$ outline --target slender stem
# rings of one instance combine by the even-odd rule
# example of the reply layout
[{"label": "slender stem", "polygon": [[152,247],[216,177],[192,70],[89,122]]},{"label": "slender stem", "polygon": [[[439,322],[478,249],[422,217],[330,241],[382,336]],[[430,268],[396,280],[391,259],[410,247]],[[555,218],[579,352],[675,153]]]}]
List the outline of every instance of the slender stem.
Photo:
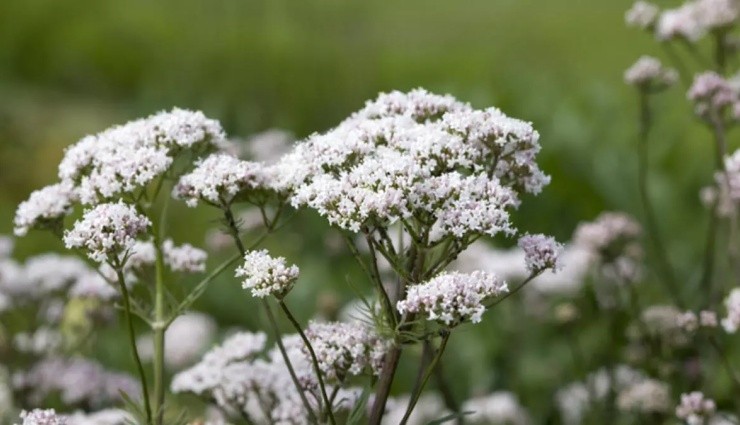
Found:
[{"label": "slender stem", "polygon": [[285,362],[291,378],[308,413],[312,423],[317,424],[318,422],[314,412],[297,377],[295,370],[290,361],[281,336],[276,320],[267,300],[263,298],[262,302],[270,323],[280,352]]},{"label": "slender stem", "polygon": [[372,274],[371,278],[375,281],[380,297],[383,303],[383,306],[386,311],[386,315],[393,328],[395,328],[397,323],[397,319],[395,311],[388,295],[383,285],[378,268],[376,252],[374,246],[374,240],[370,235],[366,234],[366,238],[369,248],[372,261]]},{"label": "slender stem", "polygon": [[639,93],[639,120],[638,143],[638,184],[640,197],[644,211],[647,230],[653,245],[661,272],[663,282],[666,290],[677,305],[682,308],[684,307],[678,291],[678,286],[673,269],[667,257],[666,249],[660,234],[654,209],[648,191],[648,183],[649,157],[648,140],[652,122],[652,116],[649,101],[649,95],[642,89]]},{"label": "slender stem", "polygon": [[390,394],[390,390],[400,358],[402,351],[400,345],[393,345],[389,350],[385,356],[383,364],[383,368],[377,384],[377,388],[374,401],[368,421],[369,425],[379,425],[385,410],[385,404]]},{"label": "slender stem", "polygon": [[163,425],[165,391],[164,372],[165,332],[167,328],[166,324],[167,320],[165,308],[164,263],[164,255],[162,250],[161,239],[157,229],[153,229],[154,239],[153,244],[154,244],[156,256],[155,261],[155,314],[153,330],[154,336],[154,405],[155,425]]},{"label": "slender stem", "polygon": [[715,34],[715,46],[714,57],[715,61],[716,69],[719,74],[724,74],[726,67],[727,58],[726,55],[726,35],[725,31],[720,31]]},{"label": "slender stem", "polygon": [[[440,359],[434,371],[435,378],[439,392],[441,394],[446,407],[451,411],[455,413],[461,413],[461,405],[456,399],[445,374],[443,366],[444,364],[441,359]],[[456,421],[457,425],[462,425],[465,423],[464,416],[460,415]]]},{"label": "slender stem", "polygon": [[526,279],[512,290],[508,292],[496,300],[491,304],[487,307],[488,309],[492,308],[502,302],[509,297],[514,295],[518,292],[528,283],[541,273],[535,273],[537,274],[532,274]]},{"label": "slender stem", "polygon": [[679,77],[683,85],[687,88],[691,85],[690,72],[688,68],[685,64],[681,58],[674,49],[672,44],[667,42],[663,42],[665,43],[660,43],[673,65],[677,70],[679,74]]},{"label": "slender stem", "polygon": [[[315,415],[300,383],[296,374],[293,366],[282,341],[282,336],[274,316],[267,300],[262,299],[262,303],[268,317],[268,320],[272,328],[279,350],[288,370],[293,382],[312,423],[318,423]],[[242,258],[243,258],[247,251],[243,244],[239,235],[239,230],[234,216],[230,208],[224,208],[224,214],[229,231]],[[277,221],[276,217],[271,224],[274,225]],[[268,231],[265,235],[271,231],[272,227],[268,227]]]},{"label": "slender stem", "polygon": [[127,323],[127,328],[129,340],[133,356],[140,379],[142,390],[145,409],[148,424],[152,424],[152,412],[149,398],[148,387],[146,376],[137,346],[135,334],[128,290],[125,283],[124,273],[120,267],[116,267],[117,278],[121,291]]},{"label": "slender stem", "polygon": [[325,385],[319,365],[318,359],[312,346],[298,322],[292,314],[287,306],[282,299],[278,301],[279,305],[300,336],[309,352],[312,362],[314,370],[317,376],[323,401],[325,404],[330,423],[335,425],[336,421],[333,414],[331,402],[326,391]]},{"label": "slender stem", "polygon": [[440,345],[436,353],[424,374],[418,390],[413,393],[406,411],[399,425],[405,425],[408,421],[411,414],[416,405],[425,385],[427,383],[437,364],[440,360],[445,349],[450,336],[450,331],[444,331]]}]

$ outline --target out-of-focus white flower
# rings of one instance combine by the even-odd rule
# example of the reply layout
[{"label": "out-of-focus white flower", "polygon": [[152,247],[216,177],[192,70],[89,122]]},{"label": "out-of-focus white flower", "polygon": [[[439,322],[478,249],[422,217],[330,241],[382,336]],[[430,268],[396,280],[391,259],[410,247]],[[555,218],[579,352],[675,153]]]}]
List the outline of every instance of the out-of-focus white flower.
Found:
[{"label": "out-of-focus white flower", "polygon": [[687,93],[687,98],[694,103],[696,114],[703,117],[708,117],[715,116],[719,118],[724,110],[728,108],[734,109],[740,102],[740,92],[737,87],[715,72],[709,71],[695,75],[692,85]]},{"label": "out-of-focus white flower", "polygon": [[626,83],[640,88],[652,90],[662,89],[674,85],[678,80],[678,73],[673,69],[664,67],[658,59],[648,56],[642,56],[629,68],[624,72],[624,79]]},{"label": "out-of-focus white flower", "polygon": [[681,395],[680,403],[676,408],[676,416],[680,419],[684,420],[689,425],[701,425],[705,423],[705,421],[713,416],[716,410],[715,402],[712,399],[706,398],[702,392],[695,391],[690,393],[685,393]]},{"label": "out-of-focus white flower", "polygon": [[537,274],[549,269],[555,272],[559,271],[562,267],[560,263],[560,256],[563,250],[563,245],[559,243],[552,237],[540,234],[534,235],[527,234],[519,239],[518,245],[523,251],[525,255],[525,264],[528,271],[533,274]]},{"label": "out-of-focus white flower", "polygon": [[63,342],[63,336],[58,330],[47,327],[40,327],[32,333],[21,332],[14,335],[13,340],[13,345],[16,350],[22,353],[27,353],[39,356],[53,353],[61,347]]},{"label": "out-of-focus white flower", "polygon": [[10,257],[13,251],[15,242],[12,238],[8,236],[0,235],[0,259],[5,259]]},{"label": "out-of-focus white flower", "polygon": [[509,291],[506,282],[502,281],[493,274],[477,271],[470,274],[465,274],[457,272],[444,273],[424,283],[413,285],[408,288],[406,298],[397,303],[397,309],[401,314],[414,313],[420,313],[426,315],[427,319],[441,322],[448,326],[455,326],[466,321],[477,323],[481,321],[482,316],[486,309],[484,302]]},{"label": "out-of-focus white flower", "polygon": [[292,145],[296,140],[295,136],[289,131],[281,129],[270,129],[250,136],[244,143],[244,148],[249,158],[256,161],[268,163],[273,163],[289,151]]},{"label": "out-of-focus white flower", "polygon": [[640,0],[635,2],[631,8],[625,13],[625,21],[628,26],[635,27],[642,29],[648,29],[654,26],[660,12],[659,7],[652,3]]},{"label": "out-of-focus white flower", "polygon": [[646,414],[670,412],[672,404],[670,389],[666,383],[653,379],[646,379],[629,386],[617,395],[617,406],[620,410],[630,412],[637,412]]},{"label": "out-of-focus white flower", "polygon": [[735,0],[689,0],[678,8],[666,10],[659,17],[656,29],[656,35],[659,40],[669,40],[679,38],[692,42],[696,42],[705,34],[709,32],[726,30],[735,25],[740,15],[740,4]]},{"label": "out-of-focus white flower", "polygon": [[740,326],[740,288],[734,288],[725,299],[724,303],[727,310],[727,315],[723,318],[721,323],[725,331],[732,334],[736,333]]},{"label": "out-of-focus white flower", "polygon": [[[212,317],[202,313],[190,312],[179,316],[171,323],[165,333],[165,365],[168,369],[176,371],[192,364],[200,357],[213,342],[217,328],[216,322]],[[137,339],[137,346],[141,357],[144,361],[153,359],[154,350],[152,335],[146,335]]]},{"label": "out-of-focus white flower", "polygon": [[72,229],[64,233],[64,241],[67,248],[72,249],[76,248],[83,249],[92,260],[102,263],[110,259],[121,260],[121,256],[134,246],[136,239],[146,232],[151,223],[148,218],[138,213],[134,207],[120,201],[117,203],[101,204],[85,212],[81,220],[77,221]]},{"label": "out-of-focus white flower", "polygon": [[189,244],[185,244],[178,246],[174,245],[173,241],[168,239],[164,241],[162,247],[165,263],[169,266],[172,271],[191,273],[196,273],[205,271],[207,256],[206,252]]},{"label": "out-of-focus white flower", "polygon": [[244,263],[236,269],[236,277],[244,277],[242,284],[243,289],[250,289],[253,296],[262,298],[271,295],[281,299],[291,290],[299,275],[299,271],[298,267],[294,265],[288,266],[284,257],[273,258],[269,255],[267,250],[247,252],[244,257]]},{"label": "out-of-focus white flower", "polygon": [[67,419],[62,416],[57,415],[55,409],[49,409],[45,410],[41,409],[35,409],[29,412],[25,410],[21,412],[20,417],[22,421],[21,425],[68,425]]},{"label": "out-of-focus white flower", "polygon": [[[407,424],[410,425],[424,425],[430,422],[444,417],[450,414],[439,394],[426,392],[419,397],[416,405],[409,418]],[[397,425],[401,422],[410,401],[410,396],[405,395],[397,397],[389,398],[386,404],[386,410],[381,422],[382,425]]]},{"label": "out-of-focus white flower", "polygon": [[71,213],[73,204],[77,200],[72,185],[68,183],[57,183],[32,192],[28,199],[20,204],[17,209],[14,221],[14,233],[18,236],[25,236],[29,230],[35,228],[53,228],[59,225],[63,217]]},{"label": "out-of-focus white flower", "polygon": [[599,261],[603,275],[618,282],[634,282],[640,276],[641,270],[640,266],[643,254],[642,248],[639,241],[642,231],[641,226],[636,221],[626,214],[617,212],[604,212],[599,215],[595,221],[582,223],[578,225],[573,237],[573,243],[591,252]]},{"label": "out-of-focus white flower", "polygon": [[515,394],[504,391],[498,391],[485,396],[470,399],[463,403],[462,412],[474,412],[465,416],[466,420],[473,424],[498,425],[527,425],[531,423],[530,417],[525,409],[520,404]]},{"label": "out-of-focus white flower", "polygon": [[131,414],[124,410],[111,408],[89,413],[81,412],[76,412],[66,417],[67,425],[127,425],[135,422]]},{"label": "out-of-focus white flower", "polygon": [[107,371],[101,365],[94,361],[82,358],[65,359],[57,357],[49,357],[36,363],[27,371],[15,373],[12,378],[14,389],[27,392],[30,402],[39,403],[52,394],[57,394],[64,404],[70,406],[82,406],[97,407],[121,400],[121,392],[125,393],[132,398],[139,397],[140,389],[138,381],[126,374]]},{"label": "out-of-focus white flower", "polygon": [[318,361],[319,367],[326,379],[343,381],[347,375],[357,375],[366,372],[376,375],[380,374],[383,364],[384,357],[391,344],[379,336],[369,327],[360,323],[341,323],[337,322],[325,323],[311,322],[305,332],[314,350]]},{"label": "out-of-focus white flower", "polygon": [[196,168],[188,174],[182,176],[173,189],[173,198],[184,200],[188,206],[193,207],[201,201],[223,208],[229,207],[237,196],[248,190],[267,188],[268,175],[264,166],[259,163],[244,161],[226,154],[214,154],[196,163]]}]

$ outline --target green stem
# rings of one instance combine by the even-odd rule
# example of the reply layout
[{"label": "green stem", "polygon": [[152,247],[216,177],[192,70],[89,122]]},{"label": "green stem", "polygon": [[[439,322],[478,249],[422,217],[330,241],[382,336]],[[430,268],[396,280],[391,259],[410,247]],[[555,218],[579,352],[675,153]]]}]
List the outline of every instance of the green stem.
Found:
[{"label": "green stem", "polygon": [[300,325],[292,314],[287,306],[282,299],[278,300],[279,305],[289,320],[300,336],[309,352],[315,373],[316,373],[323,401],[325,405],[329,420],[332,425],[336,425],[336,421],[334,417],[331,402],[328,396],[322,376],[317,357],[313,348],[310,342],[303,331]]},{"label": "green stem", "polygon": [[151,424],[152,420],[152,412],[149,398],[148,387],[145,373],[142,362],[140,358],[137,346],[135,334],[128,290],[125,283],[125,279],[121,267],[116,267],[117,277],[121,291],[125,312],[129,342],[132,352],[134,361],[140,378],[146,415],[147,419],[147,423]]},{"label": "green stem", "polygon": [[262,302],[276,339],[276,343],[283,358],[292,380],[307,411],[308,412],[311,423],[317,424],[318,422],[314,413],[297,377],[297,375],[290,361],[282,340],[278,325],[267,300],[263,298]]},{"label": "green stem", "polygon": [[[266,312],[280,352],[288,370],[292,380],[312,423],[316,424],[317,420],[309,402],[299,381],[283,343],[280,331],[274,316],[267,300],[262,299],[263,306]],[[234,216],[230,208],[224,208],[224,214],[227,226],[237,248],[242,258],[243,258],[247,251],[243,244],[239,235],[239,230]],[[277,216],[271,223],[273,227],[277,221]],[[272,227],[268,227],[265,237],[272,229]]]},{"label": "green stem", "polygon": [[154,237],[154,243],[156,255],[155,264],[155,314],[153,330],[154,334],[154,405],[155,425],[163,425],[165,392],[164,373],[164,368],[165,334],[167,327],[167,320],[165,307],[164,260],[164,255],[162,250],[161,239],[157,229],[153,229]]},{"label": "green stem", "polygon": [[426,385],[438,362],[439,362],[448,342],[450,335],[450,331],[444,331],[441,343],[435,355],[429,365],[422,378],[421,383],[415,392],[413,393],[406,411],[399,425],[405,425],[408,421],[411,414],[416,405],[425,385]]}]

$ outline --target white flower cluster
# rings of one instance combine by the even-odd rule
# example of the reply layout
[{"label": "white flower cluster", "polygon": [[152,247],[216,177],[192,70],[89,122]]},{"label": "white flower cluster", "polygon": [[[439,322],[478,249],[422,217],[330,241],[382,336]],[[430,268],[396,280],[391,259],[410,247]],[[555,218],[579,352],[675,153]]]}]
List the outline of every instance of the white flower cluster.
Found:
[{"label": "white flower cluster", "polygon": [[424,283],[410,286],[405,299],[397,302],[397,309],[402,314],[424,314],[430,320],[438,321],[448,326],[455,326],[468,320],[474,323],[480,322],[483,314],[486,310],[485,301],[502,294],[508,292],[507,284],[492,274],[478,271],[469,274],[465,274],[457,272],[443,273]]},{"label": "white flower cluster", "polygon": [[45,410],[41,409],[35,409],[29,412],[23,410],[20,415],[20,419],[22,419],[22,423],[18,425],[69,425],[65,417],[57,415],[55,409],[49,409]]},{"label": "white flower cluster", "polygon": [[617,212],[604,212],[599,215],[594,222],[580,223],[573,235],[574,243],[591,252],[601,262],[602,272],[606,276],[624,282],[633,282],[640,274],[640,264],[643,253],[639,241],[642,231],[641,226],[636,221],[626,214]]},{"label": "white flower cluster", "polygon": [[52,228],[57,227],[63,217],[71,213],[76,197],[71,184],[63,182],[51,185],[32,192],[28,199],[18,206],[14,220],[14,233],[18,236],[25,236],[31,228]]},{"label": "white flower cluster", "polygon": [[653,90],[662,89],[674,85],[678,80],[678,74],[676,70],[664,67],[658,59],[648,56],[642,56],[629,68],[624,72],[624,79],[627,84],[646,90]]},{"label": "white flower cluster", "polygon": [[17,352],[34,354],[38,356],[55,352],[62,346],[63,340],[63,336],[59,330],[43,326],[31,333],[25,332],[16,333],[13,338],[13,345]]},{"label": "white flower cluster", "polygon": [[[276,347],[264,352],[266,338],[264,334],[241,333],[233,336],[223,344],[207,353],[198,364],[174,377],[171,387],[173,392],[191,392],[209,397],[215,401],[218,406],[230,412],[239,412],[255,423],[272,423],[304,425],[309,423],[308,414],[301,400],[301,396],[293,382],[283,358]],[[309,359],[303,350],[303,343],[298,335],[283,336],[283,342],[302,389],[311,401],[319,400],[318,383]],[[359,397],[359,391],[334,387],[337,392],[334,411],[351,409]]]},{"label": "white flower cluster", "polygon": [[194,207],[201,201],[223,208],[230,206],[237,196],[248,190],[266,188],[269,178],[269,173],[266,167],[260,163],[245,161],[226,154],[214,154],[197,162],[195,169],[188,174],[183,175],[173,189],[173,198],[184,200],[188,206]]},{"label": "white flower cluster", "polygon": [[147,217],[139,214],[133,206],[121,202],[100,204],[84,213],[82,219],[76,222],[71,230],[66,231],[64,235],[64,243],[69,250],[77,248],[85,250],[89,258],[99,263],[103,263],[112,259],[120,260],[121,256],[133,247],[137,238],[145,233],[151,222]]},{"label": "white flower cluster", "polygon": [[24,235],[32,228],[56,228],[64,216],[70,213],[74,204],[80,202],[88,205],[113,201],[125,195],[132,195],[166,172],[179,154],[186,150],[196,155],[220,148],[224,145],[224,134],[218,122],[207,118],[201,113],[174,108],[171,112],[163,112],[119,126],[113,127],[98,134],[86,137],[68,148],[59,166],[58,174],[60,182],[33,192],[27,201],[22,202],[17,209],[14,222],[16,235]]},{"label": "white flower cluster", "polygon": [[694,391],[695,392],[681,394],[680,404],[676,408],[676,416],[680,419],[684,420],[689,425],[702,425],[715,414],[716,408],[715,402],[711,399],[707,398],[702,392]]},{"label": "white flower cluster", "polygon": [[359,375],[366,372],[375,375],[380,374],[385,354],[390,347],[390,343],[379,336],[369,327],[360,323],[349,323],[333,322],[327,323],[311,322],[305,332],[315,352],[321,372],[325,379],[342,381],[349,375]]},{"label": "white flower cluster", "polygon": [[724,110],[730,109],[735,119],[740,118],[740,91],[736,84],[724,78],[718,74],[712,71],[708,71],[695,76],[692,85],[687,93],[687,98],[694,102],[696,114],[703,117],[710,117],[714,114],[717,118],[721,118]]},{"label": "white flower cluster", "polygon": [[520,403],[516,395],[510,392],[504,391],[498,391],[487,395],[470,399],[463,403],[462,412],[473,412],[465,417],[467,422],[473,424],[484,425],[528,425],[532,422],[527,412]]},{"label": "white flower cluster", "polygon": [[165,264],[169,266],[172,271],[188,273],[195,273],[204,272],[206,267],[207,253],[203,250],[186,243],[177,247],[171,239],[168,239],[163,242],[162,247]]},{"label": "white flower cluster", "polygon": [[532,235],[527,234],[519,239],[518,244],[519,248],[523,250],[525,257],[525,265],[528,271],[532,274],[537,274],[549,269],[555,272],[562,268],[560,259],[563,249],[563,245],[559,243],[552,237],[540,234]]},{"label": "white flower cluster", "polygon": [[[217,329],[217,324],[211,316],[197,312],[190,312],[178,316],[171,324],[165,332],[165,366],[170,370],[176,371],[192,364],[200,357],[213,342]],[[142,360],[151,360],[154,354],[153,339],[152,335],[146,335],[137,339],[137,345]]]},{"label": "white flower cluster", "polygon": [[656,25],[656,35],[659,40],[681,39],[692,42],[697,41],[708,32],[727,29],[735,25],[740,13],[740,6],[736,0],[689,0],[678,8],[665,10],[661,14]]},{"label": "white flower cluster", "polygon": [[644,414],[665,413],[669,412],[672,407],[672,402],[670,388],[667,383],[653,379],[648,378],[629,386],[618,394],[617,401],[617,407],[621,410],[627,412],[636,412]]},{"label": "white flower cluster", "polygon": [[163,112],[111,128],[93,136],[89,136],[67,149],[65,156],[59,166],[59,176],[61,180],[74,182],[81,201],[86,204],[95,203],[140,189],[168,170],[177,155],[184,150],[204,152],[210,149],[219,148],[224,144],[224,135],[219,122],[207,118],[201,113],[176,108],[169,112]]},{"label": "white flower cluster", "polygon": [[94,361],[82,358],[75,358],[67,359],[56,357],[49,357],[34,364],[28,371],[15,373],[12,378],[14,388],[19,391],[26,391],[31,402],[38,404],[52,394],[58,394],[61,401],[67,406],[85,406],[98,407],[120,401],[122,392],[134,399],[140,395],[139,382],[129,375],[105,370],[101,365]]},{"label": "white flower cluster", "polygon": [[291,290],[299,275],[299,268],[294,265],[288,266],[284,257],[272,258],[266,250],[247,252],[244,257],[244,263],[236,269],[236,277],[244,277],[242,284],[243,289],[251,289],[252,296],[261,298],[272,295],[278,298],[283,298]]},{"label": "white flower cluster", "polygon": [[719,325],[719,321],[716,312],[708,310],[701,310],[698,315],[692,311],[687,311],[679,315],[677,321],[677,325],[686,332],[694,332],[700,328],[715,328]]},{"label": "white flower cluster", "polygon": [[[640,372],[625,365],[618,365],[611,370],[603,368],[589,374],[584,381],[574,382],[558,390],[554,397],[561,415],[562,423],[566,425],[580,425],[590,409],[595,408],[609,399],[610,394],[616,394],[618,401],[621,394],[626,393],[622,397],[624,401],[623,407],[628,407],[632,410],[640,406],[629,394],[632,387],[650,379]],[[655,388],[656,383],[646,384],[646,388]],[[639,389],[633,391],[644,391]]]},{"label": "white flower cluster", "polygon": [[635,27],[642,29],[651,29],[655,24],[661,9],[652,3],[640,0],[633,4],[633,5],[625,14],[625,21],[628,26]]},{"label": "white flower cluster", "polygon": [[420,217],[435,224],[440,236],[454,235],[513,233],[507,210],[519,205],[519,192],[538,193],[550,180],[538,168],[535,158],[539,151],[538,134],[530,124],[508,117],[497,109],[476,110],[450,96],[440,96],[418,89],[407,93],[395,92],[383,94],[325,134],[316,134],[299,144],[276,165],[276,188],[293,189],[293,206],[308,206],[326,217],[333,224],[356,233],[365,223],[376,222],[391,224],[401,219]]},{"label": "white flower cluster", "polygon": [[736,333],[740,327],[740,288],[735,288],[730,291],[729,295],[725,298],[724,303],[727,310],[727,316],[721,320],[721,324],[726,332],[732,334]]}]

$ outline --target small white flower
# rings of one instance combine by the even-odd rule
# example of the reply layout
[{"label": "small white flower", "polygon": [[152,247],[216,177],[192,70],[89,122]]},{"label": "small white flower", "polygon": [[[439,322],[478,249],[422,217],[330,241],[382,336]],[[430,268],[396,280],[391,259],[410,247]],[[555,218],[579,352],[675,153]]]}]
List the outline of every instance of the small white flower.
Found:
[{"label": "small white flower", "polygon": [[78,248],[84,250],[92,260],[102,263],[114,258],[119,261],[122,255],[133,247],[137,238],[145,233],[151,223],[148,218],[138,213],[134,207],[120,201],[117,203],[101,204],[85,212],[81,220],[77,221],[72,229],[64,233],[64,241],[67,248],[72,249]]},{"label": "small white flower", "polygon": [[727,310],[727,314],[725,318],[723,318],[721,324],[726,332],[732,334],[736,333],[740,327],[740,288],[734,288],[725,299],[724,303]]},{"label": "small white flower", "polygon": [[251,251],[245,254],[243,265],[236,269],[236,277],[244,277],[242,284],[243,289],[251,289],[252,295],[260,298],[272,295],[278,298],[282,298],[291,290],[299,275],[299,268],[294,265],[288,266],[284,257],[273,258],[269,255],[267,250]]},{"label": "small white flower", "polygon": [[675,84],[678,80],[678,73],[673,69],[664,67],[659,60],[649,56],[642,56],[629,68],[624,72],[624,79],[627,84],[642,88],[651,89],[661,89]]},{"label": "small white flower", "polygon": [[169,266],[171,270],[176,272],[195,273],[204,272],[206,267],[207,253],[203,250],[196,248],[189,244],[185,244],[178,246],[174,245],[173,241],[169,239],[164,241],[162,247],[165,263]]},{"label": "small white flower", "polygon": [[528,234],[520,238],[517,245],[522,249],[525,255],[525,262],[527,270],[532,274],[537,274],[549,269],[554,272],[558,271],[563,267],[560,263],[560,257],[563,250],[563,245],[559,243],[552,237],[540,234],[532,235]]},{"label": "small white flower", "polygon": [[625,21],[628,26],[635,27],[642,29],[648,29],[654,25],[658,17],[659,12],[659,8],[652,3],[640,0],[635,2],[631,8],[625,13]]},{"label": "small white flower", "polygon": [[714,401],[706,397],[703,393],[696,391],[682,394],[680,403],[676,408],[676,416],[680,419],[685,420],[688,425],[701,425],[705,423],[705,419],[711,418],[714,414],[716,410],[716,406]]},{"label": "small white flower", "polygon": [[438,321],[448,326],[454,326],[468,320],[474,323],[479,323],[486,308],[484,302],[509,291],[507,285],[493,274],[477,271],[470,274],[464,274],[456,272],[442,274],[424,283],[410,286],[405,299],[397,303],[397,309],[401,314],[412,313],[421,313],[426,315],[428,319]]}]

